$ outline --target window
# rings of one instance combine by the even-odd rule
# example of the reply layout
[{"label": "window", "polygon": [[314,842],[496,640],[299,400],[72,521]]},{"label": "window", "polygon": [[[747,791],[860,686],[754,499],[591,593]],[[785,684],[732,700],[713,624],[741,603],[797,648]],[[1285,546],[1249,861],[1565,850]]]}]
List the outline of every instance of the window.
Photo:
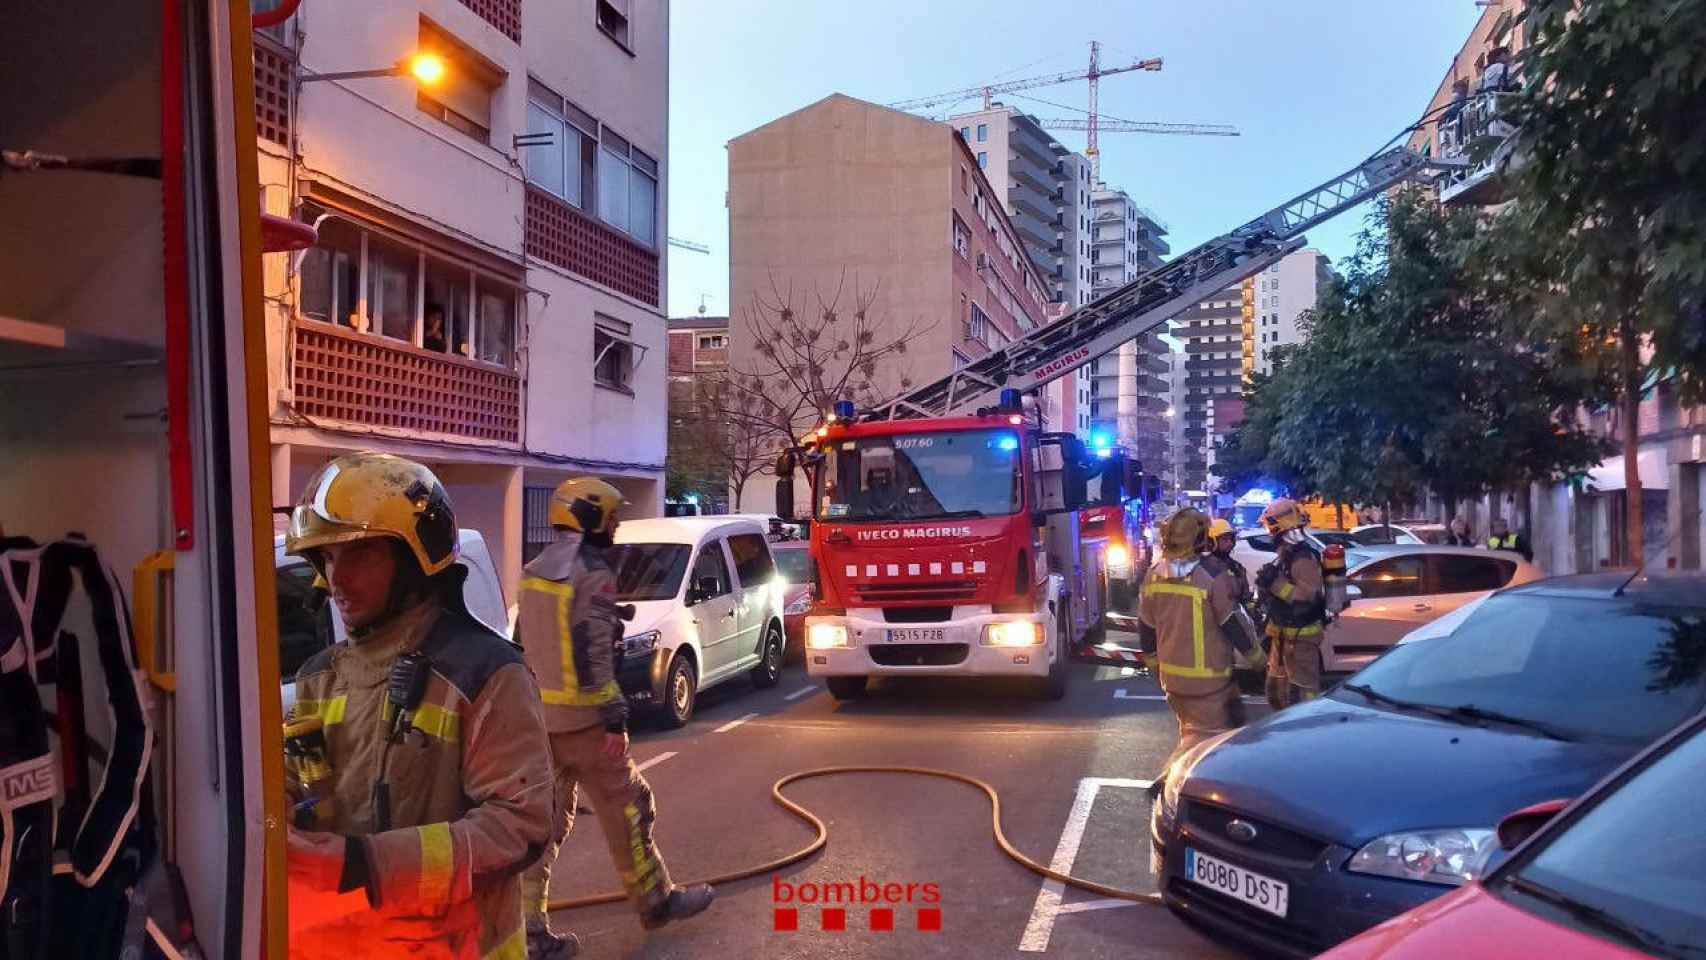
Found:
[{"label": "window", "polygon": [[591,205],[597,152],[598,123],[592,116],[538,82],[529,79],[528,134],[550,134],[550,143],[524,147],[522,151],[526,173],[530,181],[576,206],[585,209]]},{"label": "window", "polygon": [[505,75],[501,69],[432,22],[422,19],[419,25],[418,50],[439,55],[446,65],[443,78],[431,87],[417,87],[417,108],[482,143],[490,143],[491,104],[494,93],[504,83]]},{"label": "window", "polygon": [[1423,593],[1423,572],[1424,562],[1422,556],[1401,556],[1380,561],[1363,569],[1348,579],[1360,588],[1363,597],[1371,599],[1393,597],[1419,596]]},{"label": "window", "polygon": [[698,338],[698,349],[725,349],[727,346],[727,335],[717,334],[711,335],[700,335]]},{"label": "window", "polygon": [[632,392],[631,383],[633,359],[632,344],[601,327],[595,327],[593,347],[595,384],[624,392]]},{"label": "window", "polygon": [[963,258],[969,258],[969,230],[957,214],[953,214],[953,230],[952,241],[954,250]]},{"label": "window", "polygon": [[739,534],[728,538],[729,549],[734,559],[736,576],[743,588],[750,588],[767,583],[775,577],[776,568],[765,538],[757,534]]},{"label": "window", "polygon": [[477,358],[485,362],[508,366],[512,364],[514,341],[514,293],[509,288],[491,283],[482,278],[477,283],[479,312],[476,330],[478,342]]},{"label": "window", "polygon": [[417,271],[420,257],[419,252],[375,235],[369,235],[367,242],[367,290],[368,308],[373,330],[387,337],[413,342],[415,330],[415,302]]},{"label": "window", "polygon": [[[315,320],[362,329],[363,323],[358,285],[362,250],[362,231],[342,219],[330,218],[320,226],[318,244],[305,252],[301,265],[301,285],[298,304],[301,315]],[[311,216],[317,216],[319,211],[314,209]]]},{"label": "window", "polygon": [[1455,555],[1438,555],[1430,558],[1435,580],[1431,593],[1445,594],[1490,591],[1503,587],[1515,573],[1515,563],[1495,558]]},{"label": "window", "polygon": [[649,246],[655,244],[656,193],[658,168],[655,160],[618,135],[607,126],[601,128],[602,161],[598,179],[599,215],[603,220]]},{"label": "window", "polygon": [[987,165],[987,152],[977,152],[977,163],[980,169],[986,169]]},{"label": "window", "polygon": [[980,123],[977,126],[976,136],[977,142],[982,143],[987,141],[988,125]]},{"label": "window", "polygon": [[596,0],[596,18],[598,28],[625,49],[631,49],[629,11],[629,0]]},{"label": "window", "polygon": [[622,602],[668,600],[676,597],[687,568],[690,549],[688,545],[651,543],[615,544],[607,550],[607,559],[615,574],[617,599]]},{"label": "window", "polygon": [[426,299],[423,307],[422,346],[426,349],[472,357],[469,338],[471,298],[470,273],[466,267],[456,267],[435,259],[428,259],[426,264],[425,293]]},{"label": "window", "polygon": [[970,127],[961,127],[959,130],[959,135],[963,141],[970,142]]},{"label": "window", "polygon": [[712,599],[728,594],[731,588],[727,564],[724,559],[721,540],[715,540],[704,545],[694,563],[690,587],[697,594],[696,600]]}]

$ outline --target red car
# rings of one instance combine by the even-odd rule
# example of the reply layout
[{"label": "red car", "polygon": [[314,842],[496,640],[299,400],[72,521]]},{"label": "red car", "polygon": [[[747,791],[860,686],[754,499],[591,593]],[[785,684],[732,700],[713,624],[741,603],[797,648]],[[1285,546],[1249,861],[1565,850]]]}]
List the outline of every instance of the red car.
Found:
[{"label": "red car", "polygon": [[[1514,814],[1499,826],[1500,845],[1515,852],[1480,880],[1384,923],[1322,955],[1321,960],[1494,960],[1561,960],[1565,958],[1706,958],[1706,820],[1701,817],[1700,797],[1706,790],[1706,716],[1705,712],[1674,731],[1573,804],[1542,804]],[[1700,685],[1706,670],[1696,657],[1674,675],[1685,685]],[[1536,833],[1536,823],[1556,815]]]},{"label": "red car", "polygon": [[809,542],[803,540],[771,541],[770,547],[778,568],[788,583],[784,596],[785,663],[802,661],[804,654],[803,626],[805,616],[810,604],[813,581]]}]

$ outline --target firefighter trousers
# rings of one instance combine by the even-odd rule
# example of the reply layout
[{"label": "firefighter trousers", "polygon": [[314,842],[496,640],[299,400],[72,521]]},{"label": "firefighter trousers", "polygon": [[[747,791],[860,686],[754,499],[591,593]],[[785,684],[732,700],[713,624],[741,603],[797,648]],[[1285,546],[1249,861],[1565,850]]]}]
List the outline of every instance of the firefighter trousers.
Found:
[{"label": "firefighter trousers", "polygon": [[573,826],[580,787],[585,787],[603,832],[613,862],[632,904],[643,915],[663,905],[673,887],[652,835],[657,813],[653,793],[626,752],[614,761],[602,753],[606,732],[600,725],[576,731],[551,733],[550,742],[556,781],[552,839],[542,858],[523,874],[521,896],[524,909],[533,915],[547,912],[550,874],[560,849]]},{"label": "firefighter trousers", "polygon": [[1179,728],[1178,742],[1164,764],[1157,780],[1164,779],[1168,775],[1175,760],[1202,741],[1219,733],[1242,726],[1246,721],[1245,708],[1236,683],[1229,683],[1221,690],[1212,694],[1185,696],[1167,692],[1166,699],[1176,718]]},{"label": "firefighter trousers", "polygon": [[1271,643],[1265,691],[1270,706],[1275,710],[1318,697],[1321,685],[1321,645],[1323,630],[1319,623],[1302,627],[1282,627],[1270,622],[1265,631]]}]

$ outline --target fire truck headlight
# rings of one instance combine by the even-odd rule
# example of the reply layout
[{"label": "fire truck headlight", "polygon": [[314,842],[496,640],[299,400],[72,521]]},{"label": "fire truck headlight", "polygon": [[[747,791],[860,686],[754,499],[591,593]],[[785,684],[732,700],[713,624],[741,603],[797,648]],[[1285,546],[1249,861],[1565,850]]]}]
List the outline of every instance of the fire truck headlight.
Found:
[{"label": "fire truck headlight", "polygon": [[1039,645],[1042,641],[1042,624],[1032,621],[1012,621],[988,624],[984,627],[981,642],[983,646],[1004,647],[1025,647]]},{"label": "fire truck headlight", "polygon": [[1130,550],[1122,544],[1112,544],[1105,550],[1105,559],[1109,571],[1118,575],[1123,575],[1128,572],[1131,559]]},{"label": "fire truck headlight", "polygon": [[822,649],[843,648],[849,645],[847,628],[840,623],[810,623],[807,630],[807,646],[812,649]]}]

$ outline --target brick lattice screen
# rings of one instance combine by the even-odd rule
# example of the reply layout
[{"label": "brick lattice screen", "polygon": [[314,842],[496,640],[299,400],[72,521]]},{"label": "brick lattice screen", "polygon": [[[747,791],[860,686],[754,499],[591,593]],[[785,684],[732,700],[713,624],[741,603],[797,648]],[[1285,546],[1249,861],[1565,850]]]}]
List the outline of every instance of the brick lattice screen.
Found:
[{"label": "brick lattice screen", "polygon": [[461,0],[462,4],[491,24],[516,43],[520,43],[521,17],[521,0]]},{"label": "brick lattice screen", "polygon": [[291,124],[291,56],[281,45],[260,33],[255,33],[253,48],[256,128],[259,137],[284,147],[289,147]]},{"label": "brick lattice screen", "polygon": [[528,255],[566,269],[653,306],[660,303],[658,254],[577,210],[545,191],[530,186],[527,190],[525,248]]},{"label": "brick lattice screen", "polygon": [[311,321],[298,321],[293,348],[293,378],[296,408],[306,417],[362,424],[391,431],[441,434],[502,444],[520,443],[520,378],[515,373]]}]

